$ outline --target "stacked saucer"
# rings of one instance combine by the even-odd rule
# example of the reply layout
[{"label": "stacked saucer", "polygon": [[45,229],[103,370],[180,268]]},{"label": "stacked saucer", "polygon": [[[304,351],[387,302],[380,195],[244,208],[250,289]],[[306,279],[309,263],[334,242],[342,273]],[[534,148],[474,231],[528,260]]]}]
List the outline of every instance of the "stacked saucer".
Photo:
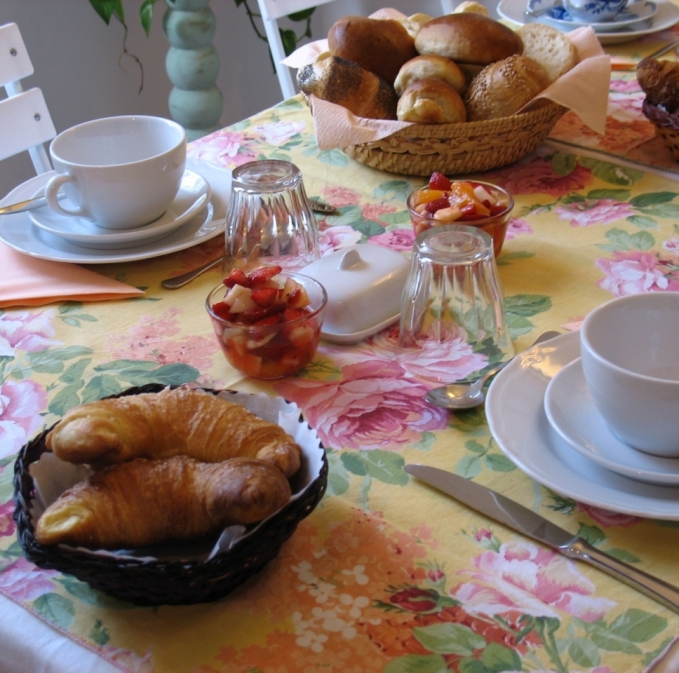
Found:
[{"label": "stacked saucer", "polygon": [[627,515],[679,521],[679,458],[662,458],[636,451],[615,438],[598,412],[585,382],[581,364],[580,333],[567,333],[535,346],[520,354],[493,380],[486,398],[485,411],[491,434],[496,444],[516,466],[539,483],[561,496],[583,504]]},{"label": "stacked saucer", "polygon": [[[29,212],[31,223],[41,231],[57,237],[71,244],[85,248],[103,250],[134,248],[156,242],[175,232],[207,208],[211,194],[210,185],[200,174],[187,169],[183,175],[178,193],[163,215],[151,223],[132,229],[116,230],[101,227],[91,220],[85,218],[63,215],[46,206]],[[67,198],[62,201],[67,208],[74,208]],[[41,188],[34,196],[42,196]]]},{"label": "stacked saucer", "polygon": [[605,21],[586,21],[575,16],[558,0],[528,0],[526,15],[537,18],[562,30],[569,31],[584,26],[591,26],[596,33],[605,33],[631,31],[637,31],[649,27],[652,19],[658,11],[657,5],[649,0],[639,0],[628,5],[614,17]]}]

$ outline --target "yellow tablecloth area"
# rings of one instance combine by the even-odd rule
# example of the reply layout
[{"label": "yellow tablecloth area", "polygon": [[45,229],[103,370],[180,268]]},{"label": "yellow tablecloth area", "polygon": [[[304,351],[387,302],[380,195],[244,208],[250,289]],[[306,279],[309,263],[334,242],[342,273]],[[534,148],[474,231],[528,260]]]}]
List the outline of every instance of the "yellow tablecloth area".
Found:
[{"label": "yellow tablecloth area", "polygon": [[[426,404],[424,394],[433,384],[418,377],[415,365],[397,353],[390,330],[352,347],[322,342],[313,362],[299,376],[267,384],[241,378],[222,356],[203,305],[209,290],[220,281],[220,270],[210,271],[179,291],[163,290],[160,280],[195,267],[221,251],[220,238],[193,249],[145,261],[90,267],[145,292],[142,298],[4,310],[0,315],[0,430],[3,438],[0,463],[0,592],[55,628],[55,637],[77,641],[125,671],[169,673],[415,672],[498,673],[504,672],[617,673],[646,670],[679,632],[679,616],[617,580],[533,542],[409,478],[402,468],[409,461],[439,466],[495,489],[618,558],[678,585],[679,495],[663,521],[585,504],[597,499],[596,484],[579,498],[569,495],[570,484],[557,492],[532,480],[507,457],[490,434],[483,408],[452,414]],[[262,391],[297,403],[327,449],[330,471],[327,495],[262,573],[217,602],[178,607],[139,607],[114,600],[69,576],[35,567],[23,557],[13,522],[12,479],[15,456],[23,444],[74,405],[150,382]],[[679,184],[669,177],[548,144],[518,163],[479,175],[512,191],[517,202],[499,265],[510,331],[518,353],[545,330],[574,331],[592,308],[612,298],[630,293],[679,290]],[[191,157],[227,169],[262,157],[290,160],[301,168],[308,195],[334,205],[341,214],[318,219],[323,253],[362,242],[410,252],[414,237],[405,208],[405,195],[424,180],[385,173],[360,165],[339,150],[319,152],[314,142],[312,117],[301,99],[295,98],[191,144]],[[454,375],[466,375],[465,365],[454,354],[441,362]],[[628,95],[632,110],[640,99],[638,89]]]}]

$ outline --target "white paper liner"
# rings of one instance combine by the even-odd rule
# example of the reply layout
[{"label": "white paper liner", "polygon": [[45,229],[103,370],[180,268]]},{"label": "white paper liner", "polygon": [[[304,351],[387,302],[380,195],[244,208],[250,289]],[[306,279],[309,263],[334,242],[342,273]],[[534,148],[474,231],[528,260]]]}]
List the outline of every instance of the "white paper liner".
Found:
[{"label": "white paper liner", "polygon": [[[301,417],[301,411],[297,405],[278,397],[272,398],[262,393],[251,394],[220,391],[217,396],[242,405],[252,413],[270,422],[277,423],[294,438],[302,450],[302,459],[300,468],[290,481],[293,494],[289,502],[299,500],[321,472],[324,452],[317,434]],[[224,529],[215,543],[214,534],[207,539],[155,545],[151,548],[132,550],[93,550],[77,546],[79,551],[96,556],[114,557],[118,560],[133,559],[138,562],[155,560],[170,561],[206,561],[230,549],[239,541],[254,534],[265,523],[266,519],[247,531],[243,525],[234,525]],[[30,473],[35,483],[36,491],[31,510],[32,520],[37,521],[47,507],[65,491],[92,474],[92,470],[85,466],[72,464],[61,460],[49,452],[45,452],[38,461],[30,466]]]}]

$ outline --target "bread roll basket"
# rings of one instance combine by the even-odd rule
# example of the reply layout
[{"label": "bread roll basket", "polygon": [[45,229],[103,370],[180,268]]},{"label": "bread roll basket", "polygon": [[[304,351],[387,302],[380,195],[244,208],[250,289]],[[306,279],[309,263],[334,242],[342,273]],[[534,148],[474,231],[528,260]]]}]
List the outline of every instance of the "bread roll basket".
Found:
[{"label": "bread roll basket", "polygon": [[485,121],[443,124],[414,124],[380,140],[342,148],[347,155],[368,166],[391,173],[418,176],[428,176],[435,171],[451,175],[489,170],[517,161],[536,149],[547,137],[558,120],[567,109],[549,100],[542,106],[534,110],[512,116]]},{"label": "bread roll basket", "polygon": [[[213,601],[225,596],[257,573],[278,554],[284,542],[290,538],[300,521],[310,514],[323,496],[327,483],[328,465],[324,450],[315,433],[302,418],[296,406],[278,398],[204,389],[208,393],[228,397],[232,401],[243,403],[252,411],[272,422],[284,415],[295,430],[288,430],[303,449],[302,466],[291,482],[293,496],[286,506],[264,521],[240,531],[215,554],[213,549],[218,535],[195,543],[177,543],[120,553],[95,551],[63,545],[42,545],[35,540],[34,521],[38,496],[35,475],[36,465],[47,452],[45,437],[51,428],[46,429],[22,448],[15,463],[14,496],[18,540],[28,559],[40,567],[72,575],[99,590],[116,598],[139,605],[190,604]],[[149,384],[145,386],[132,388],[112,397],[158,392],[167,386],[161,384]]]}]

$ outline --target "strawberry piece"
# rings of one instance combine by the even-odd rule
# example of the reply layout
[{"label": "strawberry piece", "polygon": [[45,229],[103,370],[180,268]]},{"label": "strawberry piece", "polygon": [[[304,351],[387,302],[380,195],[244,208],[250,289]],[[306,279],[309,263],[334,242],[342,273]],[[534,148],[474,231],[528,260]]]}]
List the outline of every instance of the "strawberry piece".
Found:
[{"label": "strawberry piece", "polygon": [[268,326],[275,325],[280,323],[284,320],[281,313],[278,313],[261,319],[254,322],[252,326]]},{"label": "strawberry piece", "polygon": [[284,312],[284,321],[288,322],[301,319],[309,315],[309,311],[303,308],[286,308]]},{"label": "strawberry piece", "polygon": [[254,270],[247,274],[247,277],[251,287],[257,286],[265,283],[282,271],[282,267],[277,265],[273,266],[264,266]]},{"label": "strawberry piece", "polygon": [[223,302],[218,302],[213,305],[212,308],[215,314],[222,319],[228,321],[233,321],[233,316],[230,311],[230,306],[222,301]]},{"label": "strawberry piece", "polygon": [[277,297],[278,289],[274,287],[255,287],[251,292],[251,298],[260,308],[265,308],[273,304]]},{"label": "strawberry piece", "polygon": [[506,210],[507,209],[507,205],[502,203],[498,203],[490,206],[490,212],[491,216],[495,216],[500,214]]},{"label": "strawberry piece", "polygon": [[468,221],[473,221],[483,219],[487,216],[479,212],[474,204],[468,204],[459,208],[462,214],[461,220]]},{"label": "strawberry piece", "polygon": [[432,173],[429,182],[429,188],[437,190],[446,191],[450,189],[452,183],[448,178],[439,172],[436,171]]},{"label": "strawberry piece", "polygon": [[243,321],[252,324],[267,317],[275,314],[284,312],[286,308],[285,303],[279,302],[267,307],[244,311],[240,314]]},{"label": "strawberry piece", "polygon": [[447,197],[442,197],[429,202],[425,206],[425,211],[429,213],[434,213],[441,209],[450,207],[450,203]]},{"label": "strawberry piece", "polygon": [[245,287],[249,287],[249,283],[248,279],[246,275],[242,269],[233,269],[230,273],[228,277],[223,280],[223,284],[231,289],[235,285],[240,285]]}]

